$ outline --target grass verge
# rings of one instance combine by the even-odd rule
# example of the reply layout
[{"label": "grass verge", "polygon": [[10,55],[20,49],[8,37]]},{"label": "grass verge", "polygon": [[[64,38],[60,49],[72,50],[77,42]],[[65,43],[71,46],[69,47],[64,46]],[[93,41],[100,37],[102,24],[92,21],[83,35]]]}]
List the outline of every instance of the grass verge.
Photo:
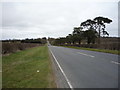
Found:
[{"label": "grass verge", "polygon": [[64,47],[77,49],[88,50],[93,51],[102,52],[114,54],[119,54],[120,56],[120,51],[116,50],[110,50],[104,49],[100,49],[88,48],[79,47],[71,46],[62,46]]},{"label": "grass verge", "polygon": [[[2,70],[3,68],[2,77],[2,84],[3,88],[55,88],[56,86],[54,80],[52,69],[51,65],[48,51],[48,47],[46,46],[39,46],[41,47],[36,47],[26,50],[18,52],[11,54],[8,56],[3,56],[2,59]],[[36,71],[40,70],[39,71],[39,72]]]}]

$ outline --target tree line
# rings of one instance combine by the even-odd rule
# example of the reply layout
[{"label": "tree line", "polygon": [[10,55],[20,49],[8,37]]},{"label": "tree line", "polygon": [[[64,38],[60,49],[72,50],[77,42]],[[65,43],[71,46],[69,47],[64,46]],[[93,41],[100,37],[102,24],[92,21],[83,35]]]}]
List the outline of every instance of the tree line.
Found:
[{"label": "tree line", "polygon": [[13,43],[19,43],[17,42],[22,43],[31,43],[44,44],[47,42],[47,38],[45,37],[41,38],[31,39],[28,38],[20,40],[18,39],[12,39],[6,40],[2,40],[2,42],[6,42]]},{"label": "tree line", "polygon": [[[102,37],[109,36],[109,34],[106,30],[105,27],[106,29],[106,24],[110,24],[112,21],[111,19],[104,17],[98,16],[100,17],[96,17],[92,20],[93,19],[88,19],[85,21],[81,23],[79,27],[75,27],[74,26],[73,31],[72,33],[67,35],[66,37],[62,37],[55,39],[54,40],[53,44],[58,44],[58,45],[67,43],[68,44],[73,44],[77,43],[81,44],[82,40],[86,40],[87,44],[91,44],[89,43],[95,44],[96,37],[97,39],[98,37],[97,41],[98,39],[98,44],[100,44],[100,38]],[[53,40],[51,39],[49,38],[49,40]]]},{"label": "tree line", "polygon": [[16,39],[2,40],[2,54],[7,54],[16,52],[20,50],[24,50],[30,48],[43,45],[47,43],[47,41],[46,37],[42,37],[44,38],[28,39],[30,38],[22,39],[23,40]]}]

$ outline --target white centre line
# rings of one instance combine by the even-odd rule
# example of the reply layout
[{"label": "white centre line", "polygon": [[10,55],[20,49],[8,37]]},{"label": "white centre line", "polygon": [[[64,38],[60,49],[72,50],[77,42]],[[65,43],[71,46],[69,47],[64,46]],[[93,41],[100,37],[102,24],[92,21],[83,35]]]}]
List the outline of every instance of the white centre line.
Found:
[{"label": "white centre line", "polygon": [[85,54],[86,53],[76,52],[82,55],[83,55],[91,57],[95,57],[96,56]]},{"label": "white centre line", "polygon": [[110,62],[118,65],[120,65],[120,63],[118,62],[112,61]]},{"label": "white centre line", "polygon": [[71,89],[72,90],[73,90],[73,87],[67,77],[62,68],[58,62],[56,58],[50,49],[49,49],[52,55],[56,62],[62,73],[66,80],[68,84]]}]

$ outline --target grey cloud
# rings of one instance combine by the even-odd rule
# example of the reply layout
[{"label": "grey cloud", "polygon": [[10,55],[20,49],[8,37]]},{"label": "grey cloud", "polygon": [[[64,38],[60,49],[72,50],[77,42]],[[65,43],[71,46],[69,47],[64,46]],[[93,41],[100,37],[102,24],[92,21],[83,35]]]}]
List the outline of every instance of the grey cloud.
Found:
[{"label": "grey cloud", "polygon": [[[87,19],[92,19],[97,16],[99,16],[101,15],[112,19],[113,21],[110,26],[109,24],[107,28],[111,36],[112,36],[114,32],[114,36],[116,36],[118,31],[117,30],[117,15],[117,3],[115,2],[98,2],[78,2],[80,1],[75,2],[74,0],[70,2],[50,2],[28,3],[18,3],[10,2],[2,3],[2,13],[3,17],[2,18],[3,36],[4,40],[6,38],[19,38],[32,37],[47,36],[56,37],[65,36],[73,31],[73,27],[75,26],[79,26],[81,22],[82,22]],[[115,29],[115,31],[112,30]],[[11,32],[11,33],[8,32],[12,31]],[[16,35],[14,34],[15,32],[16,34]],[[114,10],[114,14],[113,12]]]}]

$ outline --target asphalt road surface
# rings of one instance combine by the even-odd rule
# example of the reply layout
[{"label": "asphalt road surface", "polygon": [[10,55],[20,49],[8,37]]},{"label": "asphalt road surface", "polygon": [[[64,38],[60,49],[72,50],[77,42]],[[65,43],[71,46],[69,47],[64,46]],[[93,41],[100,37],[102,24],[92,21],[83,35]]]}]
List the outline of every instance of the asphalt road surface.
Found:
[{"label": "asphalt road surface", "polygon": [[66,76],[66,77],[69,81],[70,85],[74,88],[118,88],[118,67],[120,63],[118,63],[118,55],[111,54],[99,52],[83,50],[74,49],[62,47],[53,46],[49,46],[50,51],[51,51],[61,67],[63,71],[63,72]]}]

